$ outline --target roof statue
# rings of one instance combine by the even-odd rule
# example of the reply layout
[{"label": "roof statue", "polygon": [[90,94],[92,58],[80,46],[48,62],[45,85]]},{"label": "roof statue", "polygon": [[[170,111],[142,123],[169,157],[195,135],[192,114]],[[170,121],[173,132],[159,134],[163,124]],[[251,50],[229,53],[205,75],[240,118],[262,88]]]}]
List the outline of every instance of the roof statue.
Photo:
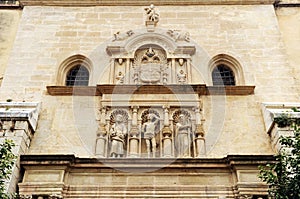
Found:
[{"label": "roof statue", "polygon": [[[147,18],[146,16],[146,21],[145,23],[148,29],[148,31],[154,31],[153,27],[154,28],[155,27],[159,20],[159,14],[156,12],[155,7],[152,3],[150,6],[144,9],[146,12]],[[150,30],[149,28],[150,26]]]}]

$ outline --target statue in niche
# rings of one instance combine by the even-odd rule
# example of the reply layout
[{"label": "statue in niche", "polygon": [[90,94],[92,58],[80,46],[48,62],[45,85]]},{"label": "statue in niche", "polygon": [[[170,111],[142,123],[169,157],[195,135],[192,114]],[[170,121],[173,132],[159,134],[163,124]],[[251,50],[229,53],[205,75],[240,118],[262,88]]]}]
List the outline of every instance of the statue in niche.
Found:
[{"label": "statue in niche", "polygon": [[159,20],[159,14],[155,11],[155,7],[152,3],[150,6],[144,9],[146,12],[147,17],[147,21],[158,22]]},{"label": "statue in niche", "polygon": [[120,70],[117,76],[116,77],[116,81],[117,79],[118,83],[123,84],[124,82],[124,76],[122,72]]},{"label": "statue in niche", "polygon": [[127,129],[125,123],[123,119],[123,115],[119,114],[118,113],[115,117],[115,122],[111,127],[109,136],[111,141],[111,145],[110,156],[113,157],[123,157],[124,155],[125,137],[126,139],[127,133]]},{"label": "statue in niche", "polygon": [[144,123],[142,127],[142,131],[144,134],[144,136],[146,143],[148,157],[150,157],[152,151],[152,156],[155,157],[156,147],[156,139],[155,137],[158,132],[157,127],[158,127],[159,119],[155,114],[151,113],[150,112],[147,116],[147,122]]},{"label": "statue in niche", "polygon": [[114,34],[114,39],[111,41],[121,41],[126,39],[134,34],[135,33],[131,30],[127,31],[128,32],[121,34],[123,33],[119,33],[121,32],[119,31]]},{"label": "statue in niche", "polygon": [[178,156],[181,157],[189,157],[190,143],[191,129],[191,125],[186,115],[182,114],[181,113],[178,117],[178,121],[175,128],[176,147]]},{"label": "statue in niche", "polygon": [[182,84],[186,82],[186,76],[185,72],[181,69],[178,73],[177,76],[178,81],[181,85]]},{"label": "statue in niche", "polygon": [[183,41],[190,42],[190,36],[189,32],[182,32],[178,30],[168,30],[167,33],[168,34],[173,38],[174,38],[176,42],[179,41]]}]

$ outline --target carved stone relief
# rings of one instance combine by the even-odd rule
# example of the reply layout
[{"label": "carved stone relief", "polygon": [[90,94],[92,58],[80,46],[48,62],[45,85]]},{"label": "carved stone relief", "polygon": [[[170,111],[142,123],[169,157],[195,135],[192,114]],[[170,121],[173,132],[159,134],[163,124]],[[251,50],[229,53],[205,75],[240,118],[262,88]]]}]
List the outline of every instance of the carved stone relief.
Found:
[{"label": "carved stone relief", "polygon": [[141,49],[136,52],[135,58],[133,63],[134,71],[134,78],[133,80],[135,84],[162,84],[167,81],[167,76],[168,76],[167,72],[166,72],[168,68],[166,56],[165,52],[161,49],[153,47],[149,46],[151,47],[145,49]]},{"label": "carved stone relief", "polygon": [[168,34],[177,42],[178,41],[183,41],[190,42],[190,34],[188,32],[184,32],[179,30],[168,30],[167,33]]},{"label": "carved stone relief", "polygon": [[[203,148],[205,148],[204,136],[204,131],[199,132],[198,126],[202,125],[196,120],[199,108],[188,107],[185,109],[171,108],[167,106],[163,106],[152,108],[142,107],[130,107],[128,111],[124,109],[116,107],[111,107],[109,112],[103,111],[101,118],[105,118],[105,124],[103,124],[103,119],[101,119],[102,123],[99,125],[103,132],[100,134],[96,141],[96,156],[104,158],[108,157],[113,158],[136,157],[146,157],[150,158],[161,157],[178,157],[182,158],[199,157],[205,154]],[[107,127],[102,128],[103,125]]]}]

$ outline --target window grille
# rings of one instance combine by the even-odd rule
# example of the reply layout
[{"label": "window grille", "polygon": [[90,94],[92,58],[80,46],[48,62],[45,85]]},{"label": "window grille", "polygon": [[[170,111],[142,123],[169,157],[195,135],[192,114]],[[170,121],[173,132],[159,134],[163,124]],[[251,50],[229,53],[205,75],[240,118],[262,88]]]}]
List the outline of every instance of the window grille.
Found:
[{"label": "window grille", "polygon": [[88,86],[89,80],[89,72],[85,67],[81,65],[78,65],[69,70],[69,71],[66,78],[66,86]]},{"label": "window grille", "polygon": [[235,85],[235,79],[233,71],[228,67],[225,65],[221,64],[214,68],[212,75],[213,85],[223,85],[227,86],[228,85],[232,86]]}]

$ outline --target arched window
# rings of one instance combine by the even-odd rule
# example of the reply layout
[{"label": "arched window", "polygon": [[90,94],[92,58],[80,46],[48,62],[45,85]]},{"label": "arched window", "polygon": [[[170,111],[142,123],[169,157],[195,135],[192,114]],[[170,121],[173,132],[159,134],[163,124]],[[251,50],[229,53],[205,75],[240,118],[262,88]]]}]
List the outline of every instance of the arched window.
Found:
[{"label": "arched window", "polygon": [[219,86],[223,85],[226,86],[234,86],[245,85],[244,75],[242,66],[241,65],[238,60],[231,56],[226,54],[218,54],[211,59],[209,63],[209,71],[208,75],[212,78],[211,79],[210,85]]},{"label": "arched window", "polygon": [[76,65],[69,70],[67,74],[66,79],[65,85],[68,86],[88,86],[89,80],[89,72],[86,67],[85,67],[81,65]]},{"label": "arched window", "polygon": [[212,77],[213,85],[217,85],[234,86],[235,84],[235,79],[234,72],[227,66],[223,64],[220,64],[213,69],[212,73]]},{"label": "arched window", "polygon": [[91,60],[83,55],[78,54],[69,57],[62,62],[58,68],[57,73],[57,82],[56,84],[60,86],[86,86],[90,85],[93,80],[92,78],[93,70],[93,66]]}]

